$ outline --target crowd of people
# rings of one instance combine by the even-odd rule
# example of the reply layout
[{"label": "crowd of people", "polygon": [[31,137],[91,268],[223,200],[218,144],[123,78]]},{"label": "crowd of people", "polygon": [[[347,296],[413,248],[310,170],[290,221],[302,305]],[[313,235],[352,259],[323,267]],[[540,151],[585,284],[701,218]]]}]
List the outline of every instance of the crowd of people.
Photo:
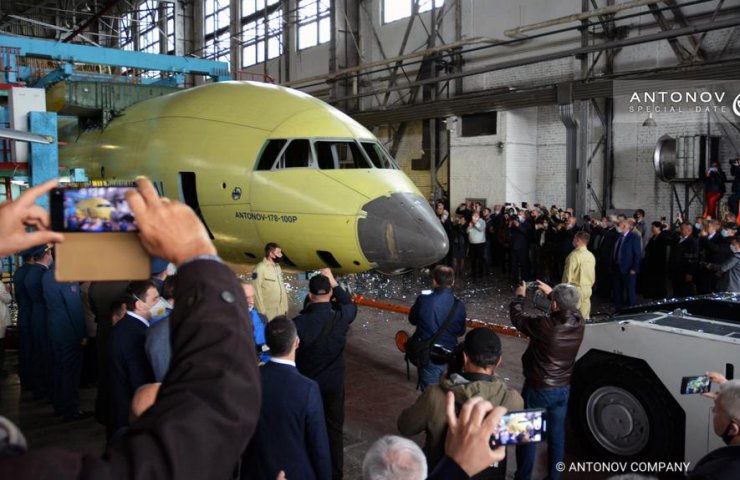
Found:
[{"label": "crowd of people", "polygon": [[[61,234],[48,231],[48,215],[32,203],[54,184],[32,188],[16,201],[0,205],[0,256],[21,251],[27,266],[17,272],[20,340],[20,373],[24,402],[32,396],[49,400],[54,411],[70,422],[90,416],[80,409],[78,393],[85,349],[91,334],[85,318],[95,319],[98,395],[95,417],[107,427],[107,449],[102,457],[57,449],[25,451],[21,433],[7,420],[0,418],[0,478],[138,478],[343,479],[345,384],[344,351],[357,308],[328,268],[309,279],[307,299],[298,317],[288,318],[279,244],[266,244],[265,257],[248,281],[240,281],[222,261],[195,213],[181,203],[160,198],[150,182],[140,178],[138,191],[127,196],[138,221],[142,243],[153,257],[150,280],[129,282],[59,283],[54,277],[53,244],[65,240]],[[521,394],[494,374],[504,354],[499,336],[485,328],[465,332],[465,306],[454,294],[455,272],[451,266],[437,265],[431,273],[433,290],[418,297],[408,316],[420,341],[446,344],[457,361],[419,363],[421,397],[399,415],[398,428],[403,435],[427,434],[423,455],[413,443],[398,437],[383,437],[368,450],[362,477],[369,480],[499,478],[506,472],[506,448],[490,443],[506,411],[537,407],[547,411],[548,470],[550,478],[559,478],[555,464],[564,457],[564,432],[570,377],[584,330],[582,292],[585,287],[564,282],[552,288],[540,280],[536,286],[550,301],[550,313],[533,317],[523,313],[528,284],[519,281],[509,310],[513,325],[530,338],[523,362],[525,381]],[[713,381],[722,385],[715,399],[715,431],[731,445],[740,444],[740,383],[712,374]],[[581,230],[573,236],[576,248],[565,257],[561,275],[580,277],[579,271],[597,266],[587,248],[593,236]],[[531,478],[537,445],[517,444],[517,478]],[[634,219],[619,220],[622,236],[615,241],[614,265],[621,265]],[[739,467],[734,456],[716,452],[703,463],[706,472]],[[486,274],[486,243],[474,248],[475,276]],[[470,215],[476,240],[486,237],[485,216]],[[527,278],[529,258],[511,260]],[[526,213],[509,226],[514,230],[527,224]],[[624,275],[633,275],[631,263]]]},{"label": "crowd of people", "polygon": [[[488,208],[477,202],[462,203],[451,216],[443,200],[435,203],[435,211],[448,236],[451,248],[442,263],[452,266],[458,278],[467,275],[476,280],[500,270],[516,286],[522,281],[542,280],[548,283],[570,283],[579,287],[584,307],[582,312],[588,320],[591,293],[613,301],[616,309],[635,305],[638,293],[649,299],[712,293],[721,291],[740,292],[740,239],[735,214],[727,213],[722,220],[701,216],[691,223],[680,214],[671,223],[664,218],[647,224],[644,210],[638,209],[628,215],[621,213],[595,218],[588,216],[578,219],[569,208],[509,203]],[[465,268],[466,261],[470,261],[470,269]]]},{"label": "crowd of people", "polygon": [[[63,234],[48,231],[48,215],[33,202],[53,187],[54,182],[30,189],[16,201],[0,205],[0,256],[20,252],[27,264],[16,279],[26,295],[19,303],[21,345],[20,370],[23,402],[33,397],[49,400],[54,410],[69,422],[85,418],[93,412],[81,412],[78,393],[84,348],[90,337],[85,311],[96,321],[98,392],[95,417],[107,426],[107,446],[103,456],[76,453],[59,449],[27,450],[22,432],[0,416],[0,478],[256,478],[342,479],[345,368],[344,353],[347,333],[358,309],[327,268],[311,278],[304,310],[292,320],[286,317],[279,245],[267,244],[262,267],[256,268],[250,281],[240,281],[220,259],[199,219],[189,207],[159,197],[149,180],[139,179],[139,191],[127,195],[138,221],[142,243],[153,257],[150,280],[129,282],[96,282],[83,286],[75,282],[57,282],[54,277],[53,244],[64,241]],[[487,441],[505,411],[478,397],[458,406],[450,395],[446,399],[447,442],[444,456],[428,479],[466,479],[505,457],[504,447],[491,448]],[[380,465],[367,469],[367,478],[376,478],[382,468],[395,472],[395,458],[385,457]],[[258,305],[279,315],[269,318],[258,311]]]}]

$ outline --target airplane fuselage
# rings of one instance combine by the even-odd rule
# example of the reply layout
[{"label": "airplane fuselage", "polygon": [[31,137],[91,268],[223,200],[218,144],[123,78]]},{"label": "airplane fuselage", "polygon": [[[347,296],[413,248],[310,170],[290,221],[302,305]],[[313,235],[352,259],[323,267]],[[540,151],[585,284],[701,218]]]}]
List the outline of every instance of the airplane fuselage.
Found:
[{"label": "airplane fuselage", "polygon": [[179,199],[197,210],[212,235],[220,253],[228,261],[253,263],[262,258],[265,243],[280,243],[289,260],[298,268],[308,270],[330,266],[346,273],[376,268],[387,271],[432,264],[447,253],[447,237],[425,199],[370,132],[336,109],[306,94],[285,88],[249,82],[226,82],[202,86],[136,104],[102,130],[83,133],[77,142],[62,149],[60,163],[67,168],[84,167],[90,179],[129,180],[140,174],[151,178],[163,196]]}]

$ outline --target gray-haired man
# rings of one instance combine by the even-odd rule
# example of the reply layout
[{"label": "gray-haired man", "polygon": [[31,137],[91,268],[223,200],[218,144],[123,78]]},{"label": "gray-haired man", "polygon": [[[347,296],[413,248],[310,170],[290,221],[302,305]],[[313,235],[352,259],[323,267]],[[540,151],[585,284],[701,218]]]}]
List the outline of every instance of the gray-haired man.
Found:
[{"label": "gray-haired man", "polygon": [[427,478],[427,464],[425,456],[420,447],[412,441],[402,437],[389,435],[382,437],[372,444],[364,458],[362,466],[362,480],[423,480]]},{"label": "gray-haired man", "polygon": [[[543,408],[547,410],[548,426],[548,478],[556,480],[561,476],[555,466],[563,460],[565,448],[565,420],[570,388],[570,381],[577,353],[584,336],[584,322],[579,312],[580,294],[574,286],[560,283],[553,288],[538,280],[538,287],[551,301],[549,314],[538,316],[529,316],[524,313],[524,300],[526,293],[526,286],[523,282],[515,291],[517,299],[510,303],[510,317],[513,324],[517,329],[529,337],[529,345],[522,358],[525,381],[522,392],[525,408]],[[515,479],[529,479],[533,470],[537,445],[517,445],[517,469]]]}]

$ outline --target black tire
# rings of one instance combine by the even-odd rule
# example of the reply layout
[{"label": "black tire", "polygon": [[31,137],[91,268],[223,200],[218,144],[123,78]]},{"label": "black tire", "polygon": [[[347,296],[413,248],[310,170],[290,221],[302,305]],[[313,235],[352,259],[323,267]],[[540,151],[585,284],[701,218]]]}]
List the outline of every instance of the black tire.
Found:
[{"label": "black tire", "polygon": [[593,356],[577,365],[573,381],[569,415],[571,426],[587,460],[598,461],[614,460],[621,461],[677,461],[683,459],[685,419],[681,409],[656,376],[643,361],[617,355],[606,354]]}]

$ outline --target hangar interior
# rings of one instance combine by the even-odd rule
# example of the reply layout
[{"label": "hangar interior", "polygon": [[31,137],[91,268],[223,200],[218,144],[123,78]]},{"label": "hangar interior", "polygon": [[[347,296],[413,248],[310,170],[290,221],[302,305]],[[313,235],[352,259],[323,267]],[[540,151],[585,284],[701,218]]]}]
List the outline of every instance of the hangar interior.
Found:
[{"label": "hangar interior", "polygon": [[[646,210],[646,221],[700,217],[706,208],[702,180],[712,161],[727,169],[740,152],[740,0],[34,0],[0,1],[0,128],[2,143],[0,201],[16,199],[28,186],[59,175],[70,181],[94,180],[96,172],[68,168],[58,152],[92,129],[104,130],[137,103],[205,85],[236,80],[294,89],[328,103],[373,133],[428,203],[443,199],[451,213],[459,204],[477,201],[490,208],[510,202],[572,208],[577,219]],[[348,341],[348,373],[358,380],[348,387],[345,433],[346,478],[361,478],[362,457],[370,444],[384,433],[395,433],[396,415],[417,397],[391,335],[397,329],[409,328],[402,315],[362,310]],[[105,440],[103,431],[91,420],[70,427],[52,418],[41,404],[25,405],[16,379],[12,375],[1,384],[0,405],[7,416],[23,425],[37,446],[67,446],[84,452],[96,452]],[[473,319],[509,325],[505,306],[512,296],[507,282],[493,279],[477,284],[466,279],[458,284]],[[360,294],[407,306],[428,283],[426,276],[384,278],[363,274],[348,280]],[[719,443],[704,420],[643,439],[652,448],[670,436],[682,437],[689,428],[707,429],[707,440],[694,450],[679,444],[665,458],[695,460]],[[518,358],[527,346],[524,339],[502,335],[507,360],[498,373],[517,387],[524,381]],[[307,280],[291,274],[290,314],[297,314],[308,288]],[[643,454],[645,450],[602,439],[610,458]],[[2,279],[12,292],[12,275],[21,263],[18,255],[2,259]],[[738,333],[723,330],[726,351],[738,352]],[[342,257],[318,253],[325,266],[346,266]],[[664,390],[657,390],[671,416],[679,407]],[[739,312],[737,294],[721,318],[729,321]],[[223,182],[223,194],[237,200],[243,190]],[[653,406],[642,413],[623,413],[633,423],[654,414]],[[614,311],[607,301],[595,301],[594,309],[608,315]],[[613,398],[629,411],[632,392]],[[94,390],[81,393],[85,407],[94,403]],[[567,450],[568,462],[592,458]],[[540,451],[536,472],[544,474],[545,455]],[[691,398],[692,408],[704,411],[699,398]],[[515,461],[508,461],[508,478],[513,478]],[[246,257],[259,260],[261,253],[250,249]],[[621,412],[608,417],[619,424]],[[592,474],[567,478],[598,478]]]}]

